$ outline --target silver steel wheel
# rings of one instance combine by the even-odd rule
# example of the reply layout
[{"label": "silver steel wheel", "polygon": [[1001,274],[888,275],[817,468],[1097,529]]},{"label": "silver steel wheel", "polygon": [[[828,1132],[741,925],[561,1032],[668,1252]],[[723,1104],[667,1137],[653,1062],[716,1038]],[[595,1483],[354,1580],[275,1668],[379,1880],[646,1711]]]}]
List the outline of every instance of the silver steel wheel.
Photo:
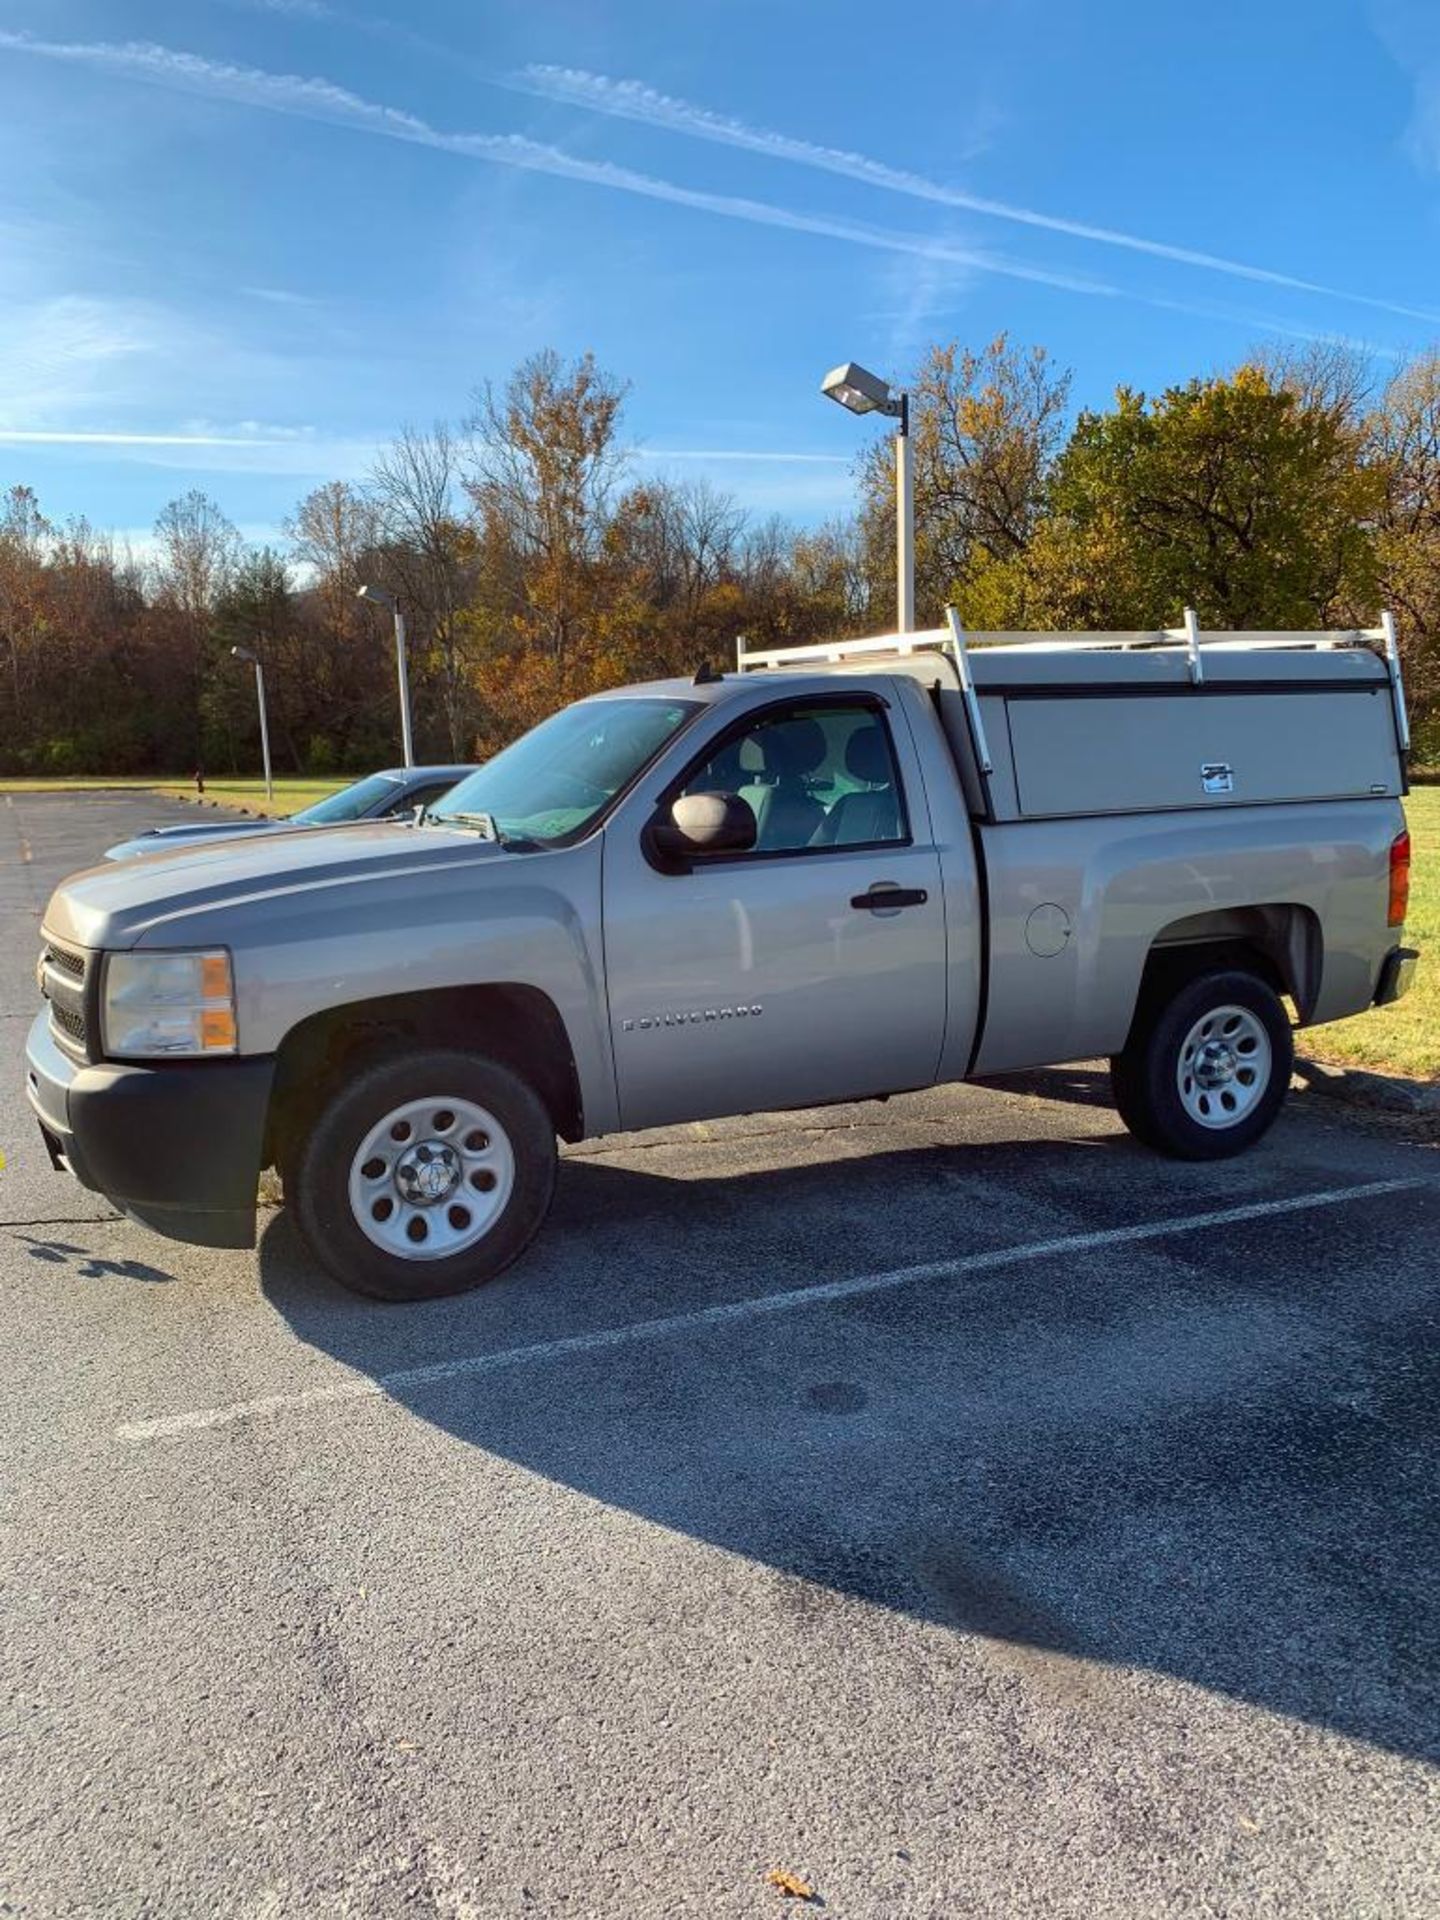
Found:
[{"label": "silver steel wheel", "polygon": [[494,1115],[471,1100],[441,1096],[405,1102],[385,1115],[364,1137],[351,1160],[348,1189],[353,1218],[369,1240],[385,1252],[410,1261],[438,1260],[463,1252],[483,1239],[504,1212],[515,1183],[515,1161],[510,1139]]},{"label": "silver steel wheel", "polygon": [[1177,1086],[1184,1110],[1198,1125],[1215,1130],[1234,1126],[1253,1110],[1270,1084],[1273,1064],[1271,1042],[1263,1021],[1251,1009],[1231,1004],[1210,1010],[1192,1025],[1181,1047],[1177,1064]]}]

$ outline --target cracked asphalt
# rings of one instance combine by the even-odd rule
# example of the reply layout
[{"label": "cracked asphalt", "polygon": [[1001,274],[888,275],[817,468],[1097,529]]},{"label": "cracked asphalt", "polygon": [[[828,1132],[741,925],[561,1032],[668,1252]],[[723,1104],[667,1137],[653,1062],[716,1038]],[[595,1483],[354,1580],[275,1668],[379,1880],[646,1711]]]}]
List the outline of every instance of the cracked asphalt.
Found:
[{"label": "cracked asphalt", "polygon": [[0,804],[0,1021],[9,1063],[0,1100],[0,1271],[4,1285],[0,1913],[31,1916],[697,1916],[721,1920],[805,1909],[765,1881],[772,1868],[800,1875],[835,1920],[1276,1915],[1366,1920],[1435,1915],[1440,1874],[1440,1634],[1435,1443],[1440,1210],[1436,1148],[1406,1125],[1359,1126],[1331,1103],[1297,1097],[1262,1148],[1224,1167],[1177,1166],[1148,1156],[1120,1131],[1093,1065],[817,1113],[758,1117],[586,1143],[565,1153],[555,1213],[537,1249],[499,1282],[469,1298],[397,1310],[349,1296],[320,1276],[275,1208],[254,1254],[207,1253],[157,1240],[49,1168],[23,1098],[21,1058],[43,902],[62,875],[175,806],[115,795],[10,797]]}]

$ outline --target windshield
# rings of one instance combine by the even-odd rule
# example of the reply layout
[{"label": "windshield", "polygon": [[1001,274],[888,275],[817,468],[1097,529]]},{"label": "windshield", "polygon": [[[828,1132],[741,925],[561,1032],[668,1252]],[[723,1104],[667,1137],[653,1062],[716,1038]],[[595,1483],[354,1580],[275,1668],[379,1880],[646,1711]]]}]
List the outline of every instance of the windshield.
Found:
[{"label": "windshield", "polygon": [[377,774],[361,780],[291,816],[293,822],[304,825],[325,825],[352,822],[365,816],[384,797],[397,795],[401,783],[389,776]]},{"label": "windshield", "polygon": [[643,697],[587,701],[564,710],[541,723],[456,786],[429,810],[428,819],[441,822],[488,814],[503,838],[554,844],[581,834],[635,777],[696,709],[695,704]]}]

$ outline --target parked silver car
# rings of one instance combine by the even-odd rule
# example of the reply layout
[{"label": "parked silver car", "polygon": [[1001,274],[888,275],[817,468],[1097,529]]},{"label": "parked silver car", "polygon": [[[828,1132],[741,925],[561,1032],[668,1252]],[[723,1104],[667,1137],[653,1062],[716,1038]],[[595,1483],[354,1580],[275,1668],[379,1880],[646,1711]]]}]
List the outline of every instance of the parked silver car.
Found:
[{"label": "parked silver car", "polygon": [[107,850],[104,858],[115,861],[186,847],[223,844],[236,838],[281,829],[340,825],[366,820],[398,818],[411,813],[417,805],[430,805],[459,781],[475,771],[474,763],[387,769],[365,777],[294,814],[279,818],[253,817],[208,819],[152,828]]}]

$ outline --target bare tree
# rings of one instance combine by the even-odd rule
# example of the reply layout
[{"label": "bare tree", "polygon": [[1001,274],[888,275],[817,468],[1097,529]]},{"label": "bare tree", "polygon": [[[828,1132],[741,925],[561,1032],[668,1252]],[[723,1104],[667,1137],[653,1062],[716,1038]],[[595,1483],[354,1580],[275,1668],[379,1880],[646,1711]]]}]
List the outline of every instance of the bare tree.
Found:
[{"label": "bare tree", "polygon": [[196,764],[202,760],[202,700],[208,662],[210,625],[219,598],[234,575],[240,559],[241,544],[238,532],[213,500],[196,488],[167,504],[154,524],[159,549],[156,561],[160,600],[170,608],[180,629],[183,650],[188,657],[190,704],[194,718]]},{"label": "bare tree", "polygon": [[1309,415],[1322,417],[1358,434],[1375,397],[1376,377],[1374,358],[1362,348],[1340,341],[1318,341],[1295,345],[1266,344],[1251,355],[1250,362],[1266,373],[1272,385],[1295,396],[1298,406]]},{"label": "bare tree", "polygon": [[29,486],[17,485],[9,489],[0,503],[0,636],[6,643],[11,669],[12,725],[17,734],[22,726],[26,672],[34,669],[41,619],[41,593],[46,552],[53,530],[40,510],[37,496]]},{"label": "bare tree", "polygon": [[1369,423],[1369,454],[1385,476],[1385,495],[1379,530],[1382,594],[1397,613],[1412,697],[1417,705],[1433,708],[1440,696],[1440,349],[1432,350],[1401,369],[1386,387]]},{"label": "bare tree", "polygon": [[353,621],[353,605],[364,557],[375,548],[379,538],[379,513],[375,502],[348,481],[328,481],[304,497],[283,527],[298,562],[313,575],[315,587],[326,606],[327,618],[337,636],[348,631]]},{"label": "bare tree", "polygon": [[403,596],[421,642],[433,647],[439,661],[442,703],[452,759],[460,759],[467,745],[467,688],[460,619],[475,551],[474,539],[459,512],[460,446],[448,427],[438,422],[427,434],[407,427],[387,448],[370,474],[388,583]]},{"label": "bare tree", "polygon": [[208,616],[238,564],[241,546],[239,533],[214,501],[196,488],[167,504],[154,525],[158,546],[157,564],[162,592],[191,619],[199,622]]}]

